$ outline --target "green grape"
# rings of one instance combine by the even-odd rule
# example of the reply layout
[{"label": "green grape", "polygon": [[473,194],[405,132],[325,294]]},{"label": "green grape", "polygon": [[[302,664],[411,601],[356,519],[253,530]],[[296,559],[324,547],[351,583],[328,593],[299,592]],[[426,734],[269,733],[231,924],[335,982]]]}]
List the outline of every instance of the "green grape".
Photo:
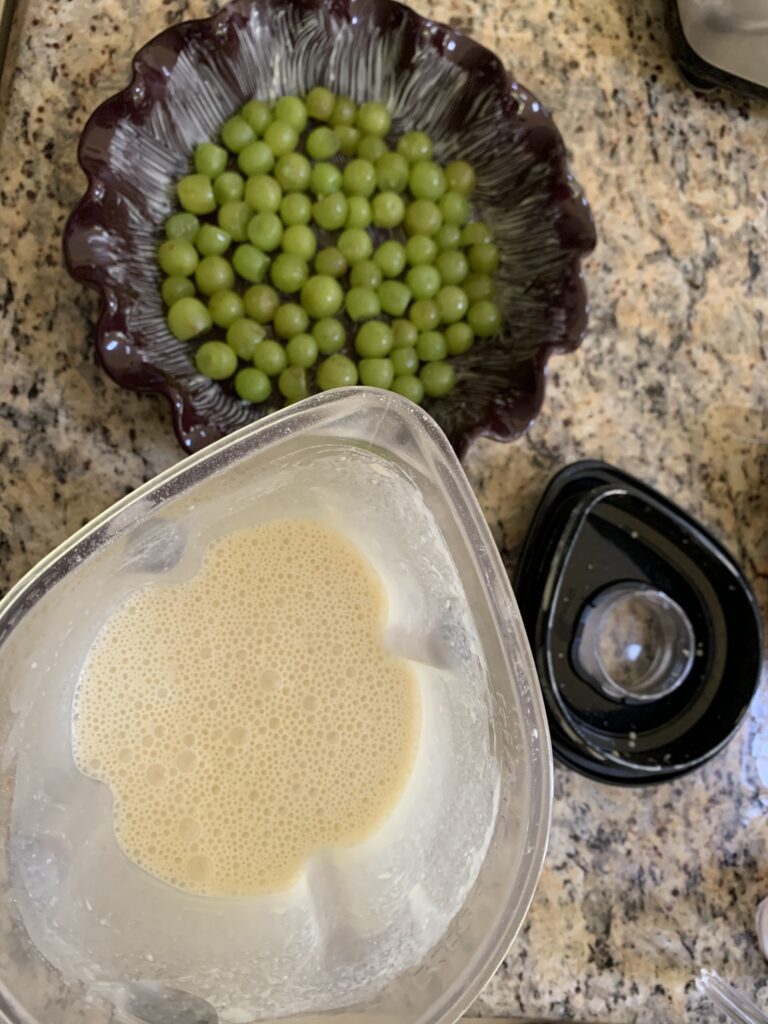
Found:
[{"label": "green grape", "polygon": [[166,237],[170,240],[182,240],[193,242],[199,229],[200,224],[198,219],[194,214],[187,212],[177,212],[169,217],[165,223],[165,229]]},{"label": "green grape", "polygon": [[282,248],[285,253],[289,253],[299,257],[307,263],[314,258],[317,247],[317,236],[311,228],[305,225],[294,225],[285,229],[282,238]]},{"label": "green grape", "polygon": [[214,180],[213,187],[215,201],[221,206],[228,203],[242,200],[245,182],[242,176],[238,173],[234,171],[225,171]]},{"label": "green grape", "polygon": [[195,364],[199,373],[212,380],[223,380],[232,376],[237,368],[237,357],[233,350],[222,341],[210,341],[202,344],[198,349],[195,356]]},{"label": "green grape", "polygon": [[209,223],[202,225],[195,239],[195,245],[199,253],[204,256],[209,255],[222,255],[227,251],[232,240],[229,233]]},{"label": "green grape", "polygon": [[257,346],[252,359],[254,366],[270,377],[279,376],[286,367],[287,361],[284,347],[279,343],[271,339],[266,339]]},{"label": "green grape", "polygon": [[264,340],[266,332],[263,326],[250,319],[241,316],[241,318],[236,319],[228,326],[226,338],[228,344],[240,359],[247,361],[252,360],[259,344]]},{"label": "green grape", "polygon": [[379,315],[380,311],[380,306],[377,293],[370,289],[362,287],[352,287],[345,296],[345,308],[348,315],[353,321],[369,320]]},{"label": "green grape", "polygon": [[351,126],[339,125],[334,128],[339,141],[340,152],[347,156],[351,156],[355,154],[358,141],[359,141],[359,131]]},{"label": "green grape", "polygon": [[282,198],[282,190],[275,179],[267,175],[262,174],[249,177],[245,186],[244,198],[255,212],[277,212]]},{"label": "green grape", "polygon": [[423,235],[413,234],[407,241],[405,245],[405,251],[406,261],[409,266],[426,265],[434,262],[437,255],[437,247],[433,239]]},{"label": "green grape", "polygon": [[467,312],[469,306],[466,294],[459,286],[450,284],[442,286],[436,296],[435,300],[440,311],[441,322],[445,324],[453,324],[463,319]]},{"label": "green grape", "polygon": [[268,103],[254,99],[246,103],[241,110],[241,116],[249,125],[256,135],[262,135],[264,131],[272,119],[272,115],[270,107]]},{"label": "green grape", "polygon": [[478,243],[472,245],[469,251],[468,260],[470,269],[475,273],[491,274],[499,267],[499,253],[497,247],[492,243]]},{"label": "green grape", "polygon": [[347,272],[348,266],[347,262],[344,256],[337,247],[330,246],[319,251],[314,262],[314,268],[317,274],[325,275],[335,278],[340,278]]},{"label": "green grape", "polygon": [[232,265],[221,256],[208,256],[199,261],[195,274],[195,280],[198,291],[207,296],[211,296],[219,291],[232,289],[234,282],[234,274]]},{"label": "green grape", "polygon": [[341,309],[344,297],[342,289],[338,282],[333,277],[325,275],[315,275],[308,280],[301,290],[301,302],[309,316],[314,319],[319,319],[333,316]]},{"label": "green grape", "polygon": [[350,274],[350,286],[360,288],[376,291],[382,283],[382,274],[380,269],[376,263],[370,260],[363,260],[352,267]]},{"label": "green grape", "polygon": [[[478,337],[490,337],[501,328],[501,314],[492,300],[499,254],[489,227],[481,221],[467,223],[476,173],[466,161],[453,161],[443,168],[433,161],[432,140],[422,131],[405,132],[397,141],[397,152],[390,152],[384,139],[391,127],[391,114],[383,103],[372,101],[359,106],[319,85],[304,96],[283,96],[273,105],[252,99],[222,127],[222,146],[207,141],[194,148],[194,174],[185,175],[176,185],[183,212],[168,218],[157,260],[166,276],[161,288],[171,333],[186,341],[216,326],[227,330],[227,342],[205,342],[194,356],[200,372],[236,373],[238,356],[254,365],[236,374],[235,391],[244,401],[264,402],[272,392],[268,376],[277,377],[280,393],[291,403],[309,393],[307,373],[321,352],[326,358],[317,371],[317,386],[322,389],[356,383],[388,388],[415,401],[446,396],[455,387],[455,372],[445,357],[465,355]],[[354,341],[361,367],[340,354],[347,342],[346,328],[335,316],[341,310],[360,325]],[[374,252],[369,226],[388,232],[403,226],[407,240],[385,239]],[[335,243],[320,250],[311,222],[324,231],[340,233]],[[264,324],[272,323],[291,351],[265,337]],[[296,149],[310,117],[324,124],[309,127],[302,153]],[[241,297],[234,289],[235,275],[252,284]],[[235,154],[242,175],[228,169],[228,151]],[[340,153],[348,158],[342,169],[330,161]],[[215,223],[199,224],[198,215],[214,214]],[[345,295],[339,280],[349,271],[349,287]],[[301,300],[282,303],[277,290]],[[194,285],[208,300],[208,309],[194,294]],[[376,319],[383,312],[392,323]],[[403,201],[406,188],[413,199]]]},{"label": "green grape", "polygon": [[369,101],[362,104],[358,109],[355,122],[358,129],[366,135],[379,136],[384,136],[389,132],[391,125],[391,115],[384,103]]},{"label": "green grape", "polygon": [[198,252],[191,242],[180,239],[165,241],[158,250],[158,262],[163,272],[170,276],[188,277],[194,273],[199,262]]},{"label": "green grape", "polygon": [[445,178],[442,168],[437,164],[428,160],[420,160],[412,165],[409,177],[409,188],[415,199],[430,200],[434,201],[442,197],[446,189]]},{"label": "green grape", "polygon": [[344,225],[347,215],[347,200],[342,193],[338,192],[323,197],[316,202],[313,207],[313,217],[318,226],[329,231],[340,230]]},{"label": "green grape", "polygon": [[279,296],[273,288],[266,284],[256,284],[247,289],[243,297],[245,310],[248,317],[260,324],[265,324],[271,322],[280,304]]},{"label": "green grape", "polygon": [[270,270],[271,281],[276,288],[286,294],[292,294],[300,291],[309,276],[308,268],[306,262],[295,254],[282,252],[273,260]]},{"label": "green grape", "polygon": [[309,184],[312,191],[318,196],[327,196],[340,191],[342,184],[342,172],[334,164],[327,162],[319,162],[312,166]]},{"label": "green grape", "polygon": [[367,358],[360,361],[359,366],[360,383],[365,386],[389,389],[394,381],[394,371],[392,362],[387,358]]},{"label": "green grape", "polygon": [[433,150],[432,143],[428,135],[420,131],[410,131],[403,134],[397,142],[397,152],[401,155],[410,163],[431,159]]},{"label": "green grape", "polygon": [[306,332],[309,325],[309,317],[306,311],[296,303],[284,303],[277,310],[274,317],[274,330],[279,337],[287,339]]},{"label": "green grape", "polygon": [[465,161],[460,160],[451,162],[445,167],[445,172],[447,187],[452,191],[460,193],[464,195],[468,195],[474,190],[476,182],[475,173],[470,164]]},{"label": "green grape", "polygon": [[251,283],[260,283],[265,280],[270,264],[270,260],[268,256],[253,245],[247,243],[237,246],[232,257],[232,263],[237,274],[245,280]]},{"label": "green grape", "polygon": [[425,235],[431,237],[436,233],[442,224],[442,215],[438,206],[430,200],[424,199],[416,199],[407,206],[404,221],[406,233],[410,235]]},{"label": "green grape", "polygon": [[242,242],[247,238],[247,228],[253,212],[249,204],[243,201],[232,201],[224,204],[218,209],[217,220],[219,228],[229,234],[233,241]]},{"label": "green grape", "polygon": [[387,145],[382,138],[374,135],[363,135],[358,141],[356,149],[356,156],[374,163],[388,151]]},{"label": "green grape", "polygon": [[495,287],[493,279],[489,276],[484,274],[470,274],[462,283],[464,290],[467,295],[470,305],[485,299],[493,300],[495,292]]},{"label": "green grape", "polygon": [[444,225],[453,225],[459,227],[465,224],[469,216],[469,204],[465,196],[458,192],[448,191],[439,199],[439,205],[443,218]]},{"label": "green grape", "polygon": [[271,396],[272,387],[268,377],[265,373],[257,368],[248,367],[242,369],[236,374],[234,382],[235,391],[240,398],[251,403],[256,404],[263,402]]},{"label": "green grape", "polygon": [[453,356],[460,356],[467,352],[472,346],[474,342],[474,333],[468,323],[462,321],[454,323],[447,327],[445,334],[446,344],[448,355]]},{"label": "green grape", "polygon": [[461,234],[461,245],[467,247],[477,244],[489,243],[493,242],[493,234],[490,228],[482,221],[476,221],[466,224],[463,228]]},{"label": "green grape", "polygon": [[408,319],[395,319],[392,324],[393,340],[393,349],[415,347],[418,336],[418,328]]},{"label": "green grape", "polygon": [[468,264],[464,253],[456,250],[448,250],[439,253],[435,264],[440,274],[443,283],[447,285],[458,285],[464,281],[468,273]]},{"label": "green grape", "polygon": [[284,225],[287,227],[298,224],[309,224],[312,216],[312,203],[308,196],[298,193],[292,193],[283,197],[280,204],[279,213]]},{"label": "green grape", "polygon": [[370,236],[365,230],[358,228],[348,228],[341,232],[337,241],[337,245],[350,266],[370,258],[373,250],[373,244]]},{"label": "green grape", "polygon": [[399,242],[391,239],[382,243],[377,249],[373,257],[375,264],[379,267],[384,277],[395,278],[400,276],[405,268],[406,262],[406,254],[405,247]]},{"label": "green grape", "polygon": [[307,112],[309,116],[317,120],[325,122],[331,120],[334,110],[336,99],[333,93],[325,87],[317,86],[310,90],[305,97],[305,103]]},{"label": "green grape", "polygon": [[447,348],[444,335],[437,331],[431,330],[420,333],[417,342],[416,348],[419,359],[423,362],[431,362],[445,359],[447,352]]},{"label": "green grape", "polygon": [[369,161],[357,158],[352,160],[345,166],[342,174],[343,190],[348,195],[358,195],[370,198],[376,187],[376,173],[373,164]]},{"label": "green grape", "polygon": [[265,252],[271,252],[278,248],[283,236],[283,225],[279,217],[275,213],[261,212],[252,217],[248,224],[247,231],[247,236],[250,243]]},{"label": "green grape", "polygon": [[192,174],[181,178],[177,186],[177,192],[180,205],[188,212],[198,215],[208,214],[214,211],[216,207],[216,201],[211,180],[207,175],[197,174]]},{"label": "green grape", "polygon": [[409,288],[400,281],[388,280],[382,283],[378,289],[378,295],[382,311],[390,316],[397,317],[403,316],[411,300],[411,294]]},{"label": "green grape", "polygon": [[439,229],[434,237],[438,250],[442,251],[459,249],[461,237],[461,230],[457,225],[444,223]]},{"label": "green grape", "polygon": [[420,376],[426,395],[433,398],[440,398],[445,396],[453,390],[456,382],[456,375],[454,367],[449,362],[435,361],[422,366]]},{"label": "green grape", "polygon": [[358,330],[355,337],[355,349],[360,358],[380,358],[388,355],[393,345],[393,336],[391,327],[383,321],[371,320],[362,325]]},{"label": "green grape", "polygon": [[421,403],[424,397],[424,386],[418,376],[410,374],[396,376],[390,389],[413,402],[417,405]]},{"label": "green grape", "polygon": [[342,95],[336,97],[334,107],[330,118],[332,125],[340,125],[349,126],[354,124],[357,110],[356,106],[350,98]]},{"label": "green grape", "polygon": [[377,159],[375,165],[378,188],[382,191],[402,192],[407,187],[410,169],[407,161],[400,153],[386,152]]},{"label": "green grape", "polygon": [[311,167],[309,160],[302,154],[297,152],[292,152],[279,157],[274,172],[275,177],[282,190],[287,193],[304,191],[309,185],[310,181]]},{"label": "green grape", "polygon": [[208,307],[214,324],[222,328],[227,328],[244,314],[244,305],[241,296],[233,290],[223,290],[215,293],[208,302]]},{"label": "green grape", "polygon": [[270,173],[275,165],[275,157],[268,145],[262,139],[248,144],[238,155],[238,167],[246,177]]},{"label": "green grape", "polygon": [[285,122],[276,120],[270,123],[264,131],[264,140],[276,158],[295,150],[298,141],[298,133],[293,126]]},{"label": "green grape", "polygon": [[436,328],[440,322],[440,312],[436,302],[431,299],[421,299],[412,303],[408,313],[409,318],[419,332],[430,331]]},{"label": "green grape", "polygon": [[280,373],[278,380],[278,387],[282,395],[290,402],[298,401],[308,395],[308,383],[306,370],[302,367],[296,366],[289,366]]},{"label": "green grape", "polygon": [[335,388],[356,385],[358,380],[358,371],[354,361],[340,354],[334,354],[322,362],[317,370],[316,379],[317,386],[323,391]]},{"label": "green grape", "polygon": [[501,326],[501,315],[497,307],[492,301],[482,300],[470,306],[467,315],[467,321],[477,337],[482,338],[489,337],[497,333]]},{"label": "green grape", "polygon": [[212,320],[209,310],[197,297],[188,296],[179,298],[169,309],[167,315],[167,321],[169,329],[172,335],[181,341],[187,341],[212,328]]},{"label": "green grape", "polygon": [[347,201],[347,215],[345,223],[346,228],[366,228],[372,223],[372,212],[371,205],[368,199],[362,196],[350,196]]},{"label": "green grape", "polygon": [[314,129],[309,135],[306,141],[306,152],[314,161],[328,161],[338,153],[340,148],[340,142],[335,130],[326,126],[321,126]]},{"label": "green grape", "polygon": [[441,285],[441,280],[439,272],[436,267],[425,265],[419,265],[410,268],[405,276],[406,283],[416,299],[430,299],[436,295]]},{"label": "green grape", "polygon": [[395,376],[399,376],[417,373],[419,368],[419,359],[417,351],[413,346],[406,348],[399,348],[393,349],[390,356]]},{"label": "green grape", "polygon": [[403,200],[396,192],[381,192],[373,197],[371,205],[372,209],[373,222],[376,227],[392,229],[401,223],[405,214],[405,204]]},{"label": "green grape", "polygon": [[227,150],[212,143],[204,142],[196,145],[194,156],[195,172],[213,178],[217,177],[226,169],[229,157]]},{"label": "green grape", "polygon": [[306,369],[311,368],[317,360],[319,351],[318,346],[313,336],[307,333],[301,333],[291,337],[286,346],[286,355],[288,359],[289,365],[302,367]]},{"label": "green grape", "polygon": [[292,127],[298,136],[307,125],[308,113],[303,101],[298,96],[284,96],[276,101],[274,108],[274,116],[276,120],[284,122]]},{"label": "green grape", "polygon": [[332,318],[324,318],[317,321],[313,326],[311,332],[317,343],[319,352],[324,355],[331,355],[341,350],[346,342],[346,332],[344,326],[339,320]]},{"label": "green grape", "polygon": [[164,302],[167,306],[171,306],[180,298],[191,296],[195,295],[195,288],[194,284],[190,279],[185,277],[172,276],[164,279],[161,288],[161,294]]},{"label": "green grape", "polygon": [[244,118],[237,114],[224,123],[221,133],[222,140],[229,151],[236,154],[240,152],[249,144],[255,140],[254,130]]}]

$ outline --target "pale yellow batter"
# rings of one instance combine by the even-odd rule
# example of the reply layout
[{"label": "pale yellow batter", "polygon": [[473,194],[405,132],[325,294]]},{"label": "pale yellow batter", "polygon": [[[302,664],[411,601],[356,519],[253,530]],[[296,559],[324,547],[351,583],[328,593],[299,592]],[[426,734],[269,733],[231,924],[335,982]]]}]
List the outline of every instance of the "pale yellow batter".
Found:
[{"label": "pale yellow batter", "polygon": [[72,735],[75,760],[82,772],[108,784],[113,794],[115,832],[121,848],[133,861],[164,881],[190,892],[212,895],[245,895],[285,889],[295,882],[308,858],[320,848],[354,845],[371,836],[395,807],[414,764],[420,731],[419,685],[409,664],[387,652],[382,640],[387,600],[382,583],[354,545],[338,533],[310,520],[280,520],[228,535],[210,546],[200,573],[186,584],[146,587],[110,619],[88,655],[75,698]]}]

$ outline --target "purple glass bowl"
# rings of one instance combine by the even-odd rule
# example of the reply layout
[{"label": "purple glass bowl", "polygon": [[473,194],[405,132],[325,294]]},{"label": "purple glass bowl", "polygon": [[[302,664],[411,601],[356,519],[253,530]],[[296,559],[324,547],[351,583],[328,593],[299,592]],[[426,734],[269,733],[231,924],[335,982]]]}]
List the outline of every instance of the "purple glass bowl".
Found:
[{"label": "purple glass bowl", "polygon": [[585,331],[588,307],[579,261],[595,244],[594,224],[585,198],[569,172],[562,138],[540,103],[509,76],[496,56],[470,39],[391,0],[235,0],[211,18],[183,23],[160,34],[137,53],[132,84],[97,108],[83,131],[78,158],[89,179],[88,190],[68,221],[64,237],[65,262],[74,278],[98,288],[102,302],[95,341],[102,366],[119,385],[138,391],[163,393],[170,402],[176,434],[185,451],[192,452],[276,408],[276,401],[255,407],[239,400],[229,384],[211,382],[195,371],[192,345],[177,341],[167,330],[155,256],[164,220],[174,208],[174,182],[187,171],[195,144],[216,136],[223,121],[249,98],[301,93],[320,83],[359,102],[373,98],[387,102],[393,113],[393,134],[417,127],[430,133],[440,162],[461,157],[472,161],[478,175],[473,212],[494,227],[501,254],[497,293],[505,324],[501,332],[455,360],[459,383],[449,397],[424,403],[459,452],[480,434],[506,441],[522,433],[540,409],[548,354],[576,349]]}]

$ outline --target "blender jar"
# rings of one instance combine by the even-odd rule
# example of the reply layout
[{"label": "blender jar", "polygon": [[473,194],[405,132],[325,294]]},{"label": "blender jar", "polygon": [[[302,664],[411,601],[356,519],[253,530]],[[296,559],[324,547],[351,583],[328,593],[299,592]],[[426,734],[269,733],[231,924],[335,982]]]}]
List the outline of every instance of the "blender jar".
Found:
[{"label": "blender jar", "polygon": [[[0,869],[0,1009],[11,1022],[138,1021],[147,1024],[244,1024],[256,1020],[406,1021],[433,1024],[456,1020],[500,963],[527,913],[544,857],[551,805],[551,757],[545,717],[523,625],[498,553],[462,469],[441,431],[425,412],[393,393],[356,387],[317,396],[243,429],[162,474],[108,510],[41,562],[0,603],[0,725],[4,754],[0,801],[5,847]],[[397,808],[373,838],[353,848],[318,852],[292,890],[244,900],[188,895],[152,877],[123,856],[113,835],[110,790],[76,770],[70,740],[72,696],[85,656],[108,617],[140,587],[178,583],[195,575],[207,545],[226,532],[289,515],[324,521],[352,538],[381,576],[390,599],[386,639],[393,653],[411,660],[419,677],[424,721],[417,764]]]}]

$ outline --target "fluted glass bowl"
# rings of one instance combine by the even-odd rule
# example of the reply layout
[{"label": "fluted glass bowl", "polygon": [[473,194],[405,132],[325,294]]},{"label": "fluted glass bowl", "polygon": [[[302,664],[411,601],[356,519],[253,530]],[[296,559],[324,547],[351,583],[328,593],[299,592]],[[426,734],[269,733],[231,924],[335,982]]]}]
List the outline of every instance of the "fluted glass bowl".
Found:
[{"label": "fluted glass bowl", "polygon": [[449,396],[424,403],[459,453],[478,434],[506,440],[521,434],[541,407],[546,362],[551,352],[574,350],[584,334],[588,306],[580,268],[581,257],[594,247],[594,227],[586,200],[569,172],[562,138],[542,105],[508,73],[493,53],[447,26],[429,21],[394,0],[235,0],[211,18],[183,23],[162,33],[136,53],[131,84],[97,108],[83,131],[78,156],[89,180],[87,192],[71,216],[65,232],[64,253],[72,276],[99,289],[102,302],[96,337],[99,360],[117,384],[139,391],[163,393],[170,402],[176,434],[183,448],[190,453],[276,408],[279,398],[255,407],[238,399],[230,382],[212,382],[195,371],[193,346],[176,340],[166,327],[155,255],[164,221],[174,207],[174,181],[187,172],[195,144],[215,137],[224,121],[246,100],[303,92],[320,83],[359,102],[371,99],[385,101],[393,112],[393,136],[416,127],[431,134],[439,162],[466,157],[479,175],[473,212],[493,226],[501,253],[497,292],[505,326],[455,361],[459,384]]}]

